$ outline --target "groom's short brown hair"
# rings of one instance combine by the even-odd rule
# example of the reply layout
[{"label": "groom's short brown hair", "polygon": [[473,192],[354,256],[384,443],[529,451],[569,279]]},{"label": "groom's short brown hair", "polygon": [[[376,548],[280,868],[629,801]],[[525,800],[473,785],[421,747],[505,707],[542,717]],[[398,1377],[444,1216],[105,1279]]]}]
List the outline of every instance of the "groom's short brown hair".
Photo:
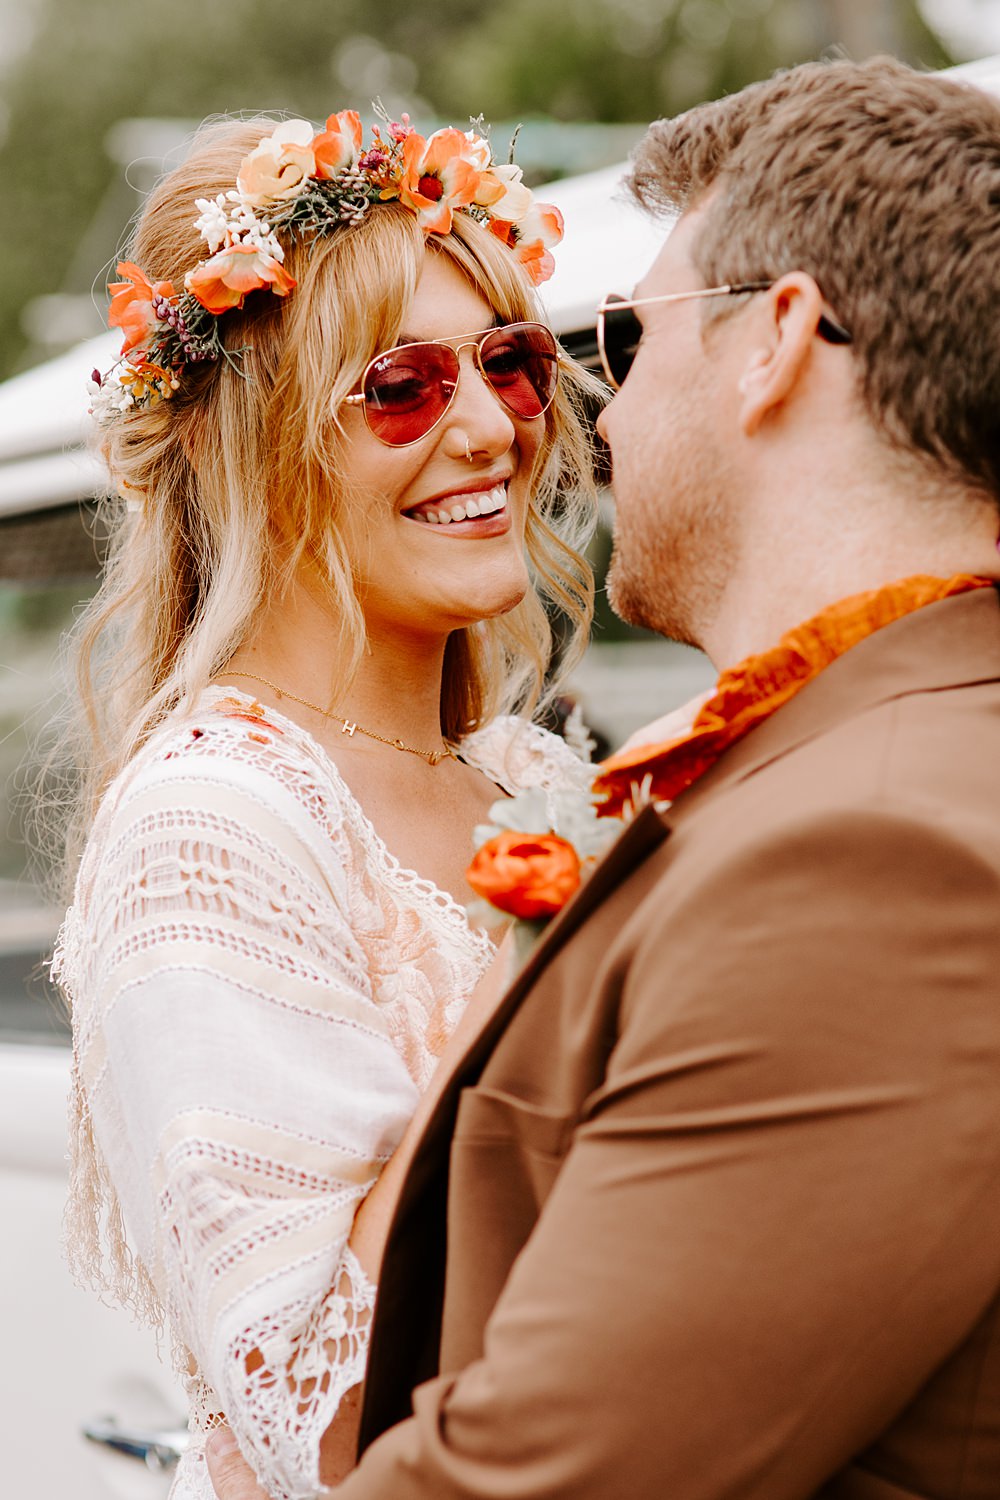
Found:
[{"label": "groom's short brown hair", "polygon": [[862,389],[871,415],[899,446],[922,453],[997,499],[1000,489],[1000,102],[975,87],[938,75],[920,74],[890,58],[858,64],[843,61],[807,64],[651,127],[634,158],[631,185],[640,202],[654,210],[684,210],[714,190],[692,255],[707,284],[770,279],[795,269],[815,278],[837,319],[852,332]]}]

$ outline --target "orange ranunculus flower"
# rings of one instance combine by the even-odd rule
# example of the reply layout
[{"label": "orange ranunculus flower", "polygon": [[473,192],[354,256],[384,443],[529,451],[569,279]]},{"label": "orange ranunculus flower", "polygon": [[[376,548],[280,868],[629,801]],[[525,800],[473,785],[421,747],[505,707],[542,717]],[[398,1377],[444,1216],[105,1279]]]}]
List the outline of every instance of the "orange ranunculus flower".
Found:
[{"label": "orange ranunculus flower", "polygon": [[399,199],[415,213],[422,228],[427,232],[446,234],[451,231],[453,210],[469,206],[475,199],[482,173],[469,157],[472,147],[467,135],[454,128],[445,128],[435,132],[427,139],[412,131],[403,144],[403,170],[398,189]]},{"label": "orange ranunculus flower", "polygon": [[158,322],[152,306],[153,295],[174,298],[174,288],[170,281],[161,281],[152,285],[138,266],[131,262],[120,262],[116,267],[118,274],[128,279],[108,285],[112,298],[108,316],[109,327],[121,327],[126,336],[121,352],[123,356],[146,341]]},{"label": "orange ranunculus flower", "polygon": [[507,248],[513,250],[517,244],[517,227],[514,223],[497,218],[490,218],[488,226],[490,232],[502,241]]},{"label": "orange ranunculus flower", "polygon": [[581,862],[573,846],[555,834],[529,834],[505,830],[482,845],[465,874],[473,890],[500,910],[521,918],[549,917],[559,911],[579,887],[581,880]]},{"label": "orange ranunculus flower", "polygon": [[252,291],[266,287],[276,295],[284,297],[296,286],[296,282],[272,256],[252,245],[237,244],[225,247],[186,275],[185,286],[209,312],[218,315],[232,308],[242,307],[246,296]]},{"label": "orange ranunculus flower", "polygon": [[295,120],[282,122],[269,137],[261,141],[241,163],[237,179],[237,188],[242,197],[255,208],[271,202],[280,202],[297,196],[303,189],[307,180],[315,174],[316,164],[312,148],[313,128],[308,121]]},{"label": "orange ranunculus flower", "polygon": [[332,179],[346,168],[353,166],[361,153],[363,141],[363,129],[359,114],[352,110],[344,110],[332,115],[327,119],[325,131],[316,134],[312,140],[311,147],[315,160],[315,177],[322,179]]}]

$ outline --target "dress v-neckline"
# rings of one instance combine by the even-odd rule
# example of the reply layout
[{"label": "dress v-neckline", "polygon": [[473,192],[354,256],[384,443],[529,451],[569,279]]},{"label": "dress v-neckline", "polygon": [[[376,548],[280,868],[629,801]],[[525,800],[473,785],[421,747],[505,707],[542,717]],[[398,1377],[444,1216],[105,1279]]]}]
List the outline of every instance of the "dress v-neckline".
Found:
[{"label": "dress v-neckline", "polygon": [[[469,938],[478,958],[484,959],[484,968],[495,952],[495,946],[486,931],[472,926],[466,909],[453,894],[416,870],[406,866],[394,855],[371,821],[331,755],[315,737],[299,723],[267,704],[264,714],[275,721],[275,726],[304,748],[333,784],[342,804],[367,846],[373,849],[393,887],[404,890],[407,900],[423,897],[438,917],[444,916],[453,930]],[[214,708],[221,699],[236,697],[248,705],[263,704],[261,698],[242,689],[212,683],[205,691],[199,703],[209,699],[209,708]],[[482,770],[473,757],[462,754],[458,758],[475,770]],[[471,833],[470,829],[470,860],[472,856]],[[504,788],[497,788],[503,794],[508,794]]]}]

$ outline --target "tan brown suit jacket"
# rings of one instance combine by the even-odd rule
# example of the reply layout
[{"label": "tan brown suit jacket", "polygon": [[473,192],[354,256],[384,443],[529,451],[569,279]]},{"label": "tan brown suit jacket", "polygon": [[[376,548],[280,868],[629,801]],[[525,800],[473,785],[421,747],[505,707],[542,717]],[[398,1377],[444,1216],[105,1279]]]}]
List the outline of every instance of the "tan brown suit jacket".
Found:
[{"label": "tan brown suit jacket", "polygon": [[734,748],[662,818],[645,811],[555,925],[467,1058],[426,1132],[399,1204],[383,1267],[365,1405],[362,1463],[337,1493],[341,1500],[731,1500],[996,1500],[1000,1495],[1000,609],[993,589],[932,604],[858,644]]}]

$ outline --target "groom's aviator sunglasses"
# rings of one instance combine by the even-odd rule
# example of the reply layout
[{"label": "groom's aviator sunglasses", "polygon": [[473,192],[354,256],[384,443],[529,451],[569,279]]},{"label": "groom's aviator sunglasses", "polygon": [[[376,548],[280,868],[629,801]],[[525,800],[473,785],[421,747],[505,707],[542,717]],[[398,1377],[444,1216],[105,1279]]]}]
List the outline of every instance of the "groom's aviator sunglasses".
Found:
[{"label": "groom's aviator sunglasses", "polygon": [[[769,280],[717,286],[630,300],[611,293],[599,306],[597,314],[597,332],[599,353],[605,373],[613,387],[620,388],[631,369],[643,332],[643,327],[633,310],[637,307],[688,300],[762,292],[770,289],[775,283]],[[833,344],[849,344],[853,341],[850,332],[825,313],[819,320],[816,330],[824,340]]]},{"label": "groom's aviator sunglasses", "polygon": [[470,346],[479,373],[512,416],[526,421],[543,415],[554,398],[558,379],[558,351],[554,336],[544,325],[526,321],[492,328],[450,343],[434,341],[405,343],[375,356],[363,373],[360,393],[346,397],[346,404],[361,405],[368,428],[377,439],[391,447],[406,447],[425,437],[444,417],[458,390],[461,350]]}]

